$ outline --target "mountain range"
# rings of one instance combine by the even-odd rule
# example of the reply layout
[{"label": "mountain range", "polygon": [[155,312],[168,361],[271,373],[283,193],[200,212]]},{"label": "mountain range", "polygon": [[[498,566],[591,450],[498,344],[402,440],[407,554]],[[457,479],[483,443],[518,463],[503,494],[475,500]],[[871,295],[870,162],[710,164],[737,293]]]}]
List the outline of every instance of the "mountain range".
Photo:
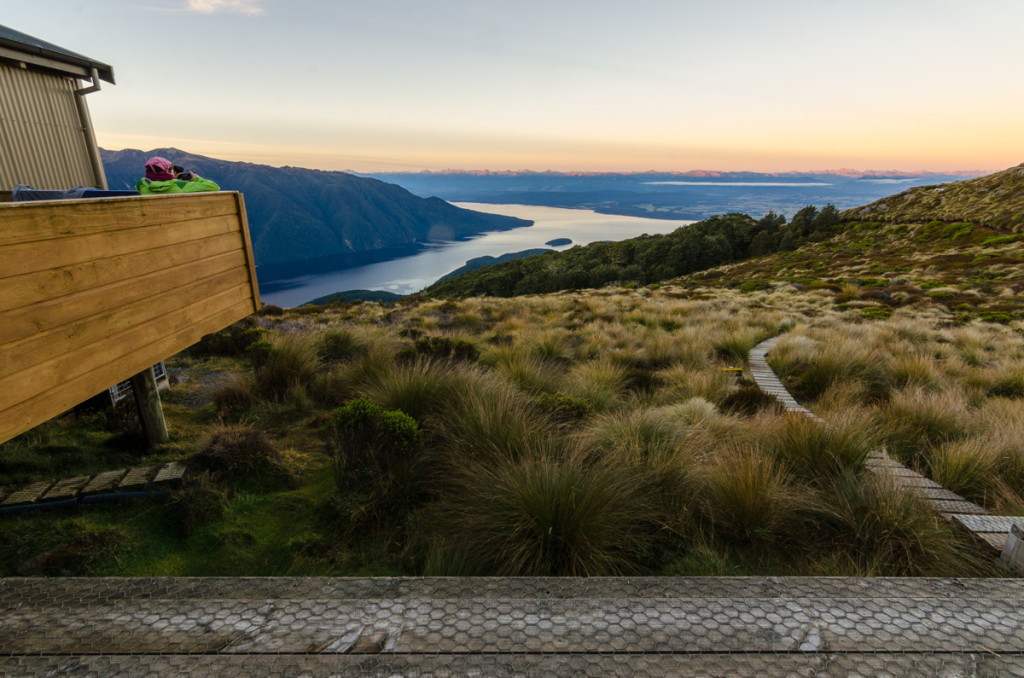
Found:
[{"label": "mountain range", "polygon": [[131,149],[114,151],[100,150],[110,189],[132,188],[143,175],[144,161],[158,155],[217,183],[224,189],[244,193],[256,264],[262,281],[389,259],[415,250],[425,242],[461,239],[484,232],[526,226],[533,222],[458,208],[437,197],[418,197],[403,188],[380,180],[345,173],[227,161],[201,156],[169,147],[146,151]]},{"label": "mountain range", "polygon": [[[746,214],[734,213],[714,216],[663,235],[647,235],[617,242],[599,243],[500,263],[439,280],[423,291],[427,297],[509,296],[556,292],[561,290],[600,287],[607,284],[650,284],[741,261],[748,285],[760,285],[777,276],[777,270],[755,263],[770,254],[815,251],[807,267],[810,273],[829,260],[844,266],[863,265],[865,260],[887,261],[868,271],[875,276],[886,271],[920,271],[922,276],[944,256],[942,268],[970,276],[980,261],[1006,266],[1019,284],[1020,257],[1017,249],[1009,256],[993,248],[1018,244],[1024,237],[1024,165],[979,178],[912,188],[875,202],[841,212],[832,204],[822,209],[807,205],[790,218],[770,213],[757,220]],[[878,244],[873,257],[865,257],[863,250],[874,247]],[[1003,312],[999,306],[992,306],[986,312]],[[801,281],[809,276],[801,270]]]},{"label": "mountain range", "polygon": [[972,171],[942,173],[836,169],[817,172],[764,173],[707,171],[618,173],[509,171],[505,172],[458,172],[376,173],[369,176],[400,185],[415,194],[436,196],[453,202],[508,203],[590,209],[600,213],[666,219],[700,219],[738,211],[758,217],[771,212],[790,216],[806,206],[832,204],[841,209],[860,206],[891,194],[895,190],[977,177],[984,172]]}]

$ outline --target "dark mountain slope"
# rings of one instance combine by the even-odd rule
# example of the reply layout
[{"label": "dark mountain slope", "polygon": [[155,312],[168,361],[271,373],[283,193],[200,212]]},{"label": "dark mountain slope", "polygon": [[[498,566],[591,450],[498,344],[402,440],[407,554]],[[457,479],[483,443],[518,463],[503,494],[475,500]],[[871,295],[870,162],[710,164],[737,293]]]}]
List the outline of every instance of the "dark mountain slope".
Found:
[{"label": "dark mountain slope", "polygon": [[333,258],[352,264],[350,255],[421,242],[463,238],[483,232],[527,226],[530,222],[510,217],[480,213],[455,207],[437,198],[420,198],[393,184],[343,173],[289,167],[277,168],[257,164],[225,161],[191,154],[175,149],[100,151],[111,189],[132,187],[142,175],[145,160],[154,155],[167,157],[177,164],[215,181],[225,190],[244,192],[256,261],[259,266],[316,260],[322,264]]}]

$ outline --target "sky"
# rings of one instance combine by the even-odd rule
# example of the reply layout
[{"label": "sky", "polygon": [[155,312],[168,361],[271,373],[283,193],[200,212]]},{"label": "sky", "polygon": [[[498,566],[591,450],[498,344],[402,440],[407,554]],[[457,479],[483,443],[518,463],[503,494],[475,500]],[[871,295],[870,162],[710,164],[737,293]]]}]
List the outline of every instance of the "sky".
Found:
[{"label": "sky", "polygon": [[117,83],[87,97],[98,141],[106,149],[173,147],[222,159],[358,172],[441,170],[672,171],[704,170],[785,172],[844,168],[911,171],[998,170],[1024,163],[1024,60],[1020,54],[1023,0],[437,0],[0,0],[1,24],[113,66]]}]

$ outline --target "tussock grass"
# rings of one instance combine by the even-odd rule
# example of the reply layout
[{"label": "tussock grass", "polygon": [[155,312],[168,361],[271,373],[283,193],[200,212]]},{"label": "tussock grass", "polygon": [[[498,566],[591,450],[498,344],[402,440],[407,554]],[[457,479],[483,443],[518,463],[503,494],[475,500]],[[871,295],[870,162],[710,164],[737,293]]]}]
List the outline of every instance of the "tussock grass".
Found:
[{"label": "tussock grass", "polygon": [[854,413],[825,424],[801,415],[794,414],[761,421],[757,426],[763,433],[762,440],[768,451],[778,462],[809,483],[822,484],[846,472],[857,473],[862,469],[866,458],[874,443],[866,432],[869,428],[867,417]]},{"label": "tussock grass", "polygon": [[673,401],[686,400],[692,398],[701,398],[713,403],[720,403],[732,391],[735,379],[731,373],[725,372],[715,366],[706,366],[702,369],[677,365],[659,373],[666,383],[666,398]]},{"label": "tussock grass", "polygon": [[282,334],[273,335],[269,341],[270,346],[262,358],[262,365],[256,370],[255,379],[256,388],[262,396],[277,400],[283,399],[291,389],[313,381],[320,366],[315,337],[307,333],[294,332]]},{"label": "tussock grass", "polygon": [[667,454],[678,446],[687,433],[686,424],[671,409],[637,409],[606,414],[592,420],[579,437],[581,447],[591,456],[614,458],[627,463]]},{"label": "tussock grass", "polygon": [[[211,390],[197,379],[170,400],[169,417],[192,416],[161,458],[186,457],[207,445],[199,433],[218,417],[268,431],[299,485],[251,490],[242,480],[207,497],[225,509],[177,546],[132,574],[218,573],[212,563],[218,556],[249,574],[875,574],[941,574],[955,577],[988,572],[961,539],[925,506],[860,469],[872,441],[996,511],[1024,514],[1024,399],[1018,394],[1023,353],[1020,321],[981,324],[908,285],[856,288],[896,309],[889,320],[865,320],[857,298],[845,310],[835,303],[836,281],[878,277],[867,262],[847,276],[828,276],[793,259],[763,276],[773,287],[754,294],[721,288],[715,276],[642,290],[611,287],[584,293],[453,302],[414,300],[395,305],[349,304],[256,318],[239,331],[267,343],[250,352],[259,368],[214,392],[214,407],[203,405]],[[342,491],[320,433],[334,409],[360,396],[414,419],[423,435],[416,453],[381,466]],[[744,399],[743,382],[720,368],[743,361],[756,340],[786,331],[768,357],[795,395],[831,423],[827,426],[754,408],[742,416],[727,410]],[[28,460],[21,443],[0,446],[0,471],[24,480],[55,473],[59,465],[39,462],[48,450],[77,468],[89,465],[62,448],[85,443],[35,437],[41,453]],[[426,356],[467,341],[481,354],[477,363]],[[948,286],[957,299],[981,303],[988,294],[960,295],[970,280]],[[243,358],[235,357],[212,371],[238,371]],[[124,451],[112,451],[101,458],[121,465]],[[118,574],[113,558],[99,573]],[[799,278],[803,291],[778,281]],[[190,355],[189,370],[204,358]],[[105,443],[87,445],[92,455]]]},{"label": "tussock grass", "polygon": [[576,364],[565,377],[564,388],[566,393],[585,400],[597,411],[607,411],[621,404],[628,382],[628,372],[619,365],[607,359]]},{"label": "tussock grass", "polygon": [[889,402],[878,411],[878,425],[881,437],[891,455],[906,463],[923,468],[932,448],[940,444],[949,442],[964,436],[971,423],[966,401],[961,391],[949,390],[938,392],[927,391],[919,387],[892,391]]},{"label": "tussock grass", "polygon": [[432,427],[441,443],[448,451],[452,468],[475,459],[500,458],[516,458],[546,449],[557,428],[556,423],[534,406],[527,395],[513,385],[493,375],[467,370],[455,397],[434,420]]},{"label": "tussock grass", "polygon": [[586,464],[570,453],[556,456],[545,454],[502,459],[495,463],[468,463],[456,472],[452,491],[443,502],[448,532],[457,536],[449,546],[460,554],[454,558],[462,572],[493,574],[499,576],[598,576],[637,573],[636,554],[645,550],[650,537],[636,527],[652,512],[635,481],[619,468],[606,464]]},{"label": "tussock grass", "polygon": [[402,365],[396,363],[384,367],[373,382],[367,383],[360,389],[361,393],[387,410],[400,410],[419,422],[440,411],[454,396],[461,383],[457,373],[458,369],[449,363],[426,360],[416,360],[410,364]]},{"label": "tussock grass", "polygon": [[533,353],[510,347],[501,347],[487,355],[488,361],[492,363],[497,372],[508,381],[517,385],[525,391],[532,393],[554,392],[558,391],[562,383],[561,367]]},{"label": "tussock grass", "polygon": [[945,443],[934,449],[928,456],[927,461],[931,477],[945,488],[973,501],[985,503],[986,497],[993,493],[994,485],[1000,481],[995,474],[998,451],[988,446],[985,441],[978,438],[969,438]]},{"label": "tussock grass", "polygon": [[724,448],[703,469],[703,509],[716,535],[735,541],[769,541],[781,537],[795,516],[801,503],[788,473],[769,456],[755,447],[738,445]]},{"label": "tussock grass", "polygon": [[209,440],[201,451],[188,459],[189,468],[197,471],[210,473],[215,481],[238,485],[248,489],[264,490],[290,486],[296,481],[284,457],[263,431],[252,426],[239,424],[217,427],[211,434]]},{"label": "tussock grass", "polygon": [[973,543],[954,534],[952,525],[942,520],[923,499],[903,490],[889,477],[873,474],[862,477],[846,473],[835,485],[828,496],[825,510],[834,516],[834,535],[846,545],[842,550],[842,557],[854,571],[867,576],[934,576],[951,568],[978,576],[989,576],[996,571],[993,563],[985,559]]}]

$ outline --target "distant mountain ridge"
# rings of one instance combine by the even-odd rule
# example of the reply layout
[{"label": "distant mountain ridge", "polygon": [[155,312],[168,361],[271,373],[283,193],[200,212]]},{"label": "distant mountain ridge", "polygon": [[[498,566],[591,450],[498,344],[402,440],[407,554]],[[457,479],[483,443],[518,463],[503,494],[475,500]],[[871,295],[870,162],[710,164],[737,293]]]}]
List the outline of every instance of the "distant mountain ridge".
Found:
[{"label": "distant mountain ridge", "polygon": [[[887,262],[883,269],[906,271],[918,268],[928,275],[929,266],[962,276],[967,265],[974,267],[980,262],[1014,271],[1018,282],[1021,258],[1018,243],[1024,242],[1024,164],[992,175],[943,184],[917,187],[841,213],[833,204],[820,210],[810,205],[798,211],[788,222],[783,215],[769,213],[758,220],[740,213],[712,217],[663,235],[643,236],[611,243],[599,243],[496,264],[439,280],[424,290],[424,295],[441,297],[510,296],[603,286],[607,284],[650,284],[728,264],[749,270],[755,261],[772,260],[776,272],[790,268],[776,253],[791,253],[803,247],[818,248],[810,263],[811,273],[831,260],[875,273],[866,263],[858,241],[849,246],[846,240],[877,239],[876,250]],[[742,280],[751,290],[765,284],[762,274]],[[842,246],[820,245],[835,239],[845,242]],[[927,265],[921,264],[926,256],[936,257]],[[999,306],[990,306],[987,311],[1002,312]],[[899,224],[889,232],[883,224]],[[1009,254],[996,248],[1015,248]]]},{"label": "distant mountain ridge", "polygon": [[132,188],[142,175],[145,160],[157,154],[218,183],[225,190],[236,190],[244,193],[254,254],[262,279],[275,270],[281,274],[340,268],[376,256],[425,242],[460,239],[481,233],[530,225],[530,221],[458,208],[437,197],[419,198],[403,188],[379,180],[343,173],[219,160],[171,148],[144,151],[132,149],[117,151],[100,150],[109,186],[113,189]]},{"label": "distant mountain ridge", "polygon": [[375,173],[366,175],[403,186],[415,194],[437,196],[456,203],[511,203],[553,207],[590,209],[600,213],[666,219],[701,219],[733,212],[742,212],[758,217],[773,212],[790,216],[809,204],[820,206],[832,204],[841,210],[863,205],[891,194],[893,184],[909,187],[964,179],[979,176],[977,171],[950,173],[836,169],[825,171],[763,173],[746,171],[612,172],[453,171],[405,173]]}]

